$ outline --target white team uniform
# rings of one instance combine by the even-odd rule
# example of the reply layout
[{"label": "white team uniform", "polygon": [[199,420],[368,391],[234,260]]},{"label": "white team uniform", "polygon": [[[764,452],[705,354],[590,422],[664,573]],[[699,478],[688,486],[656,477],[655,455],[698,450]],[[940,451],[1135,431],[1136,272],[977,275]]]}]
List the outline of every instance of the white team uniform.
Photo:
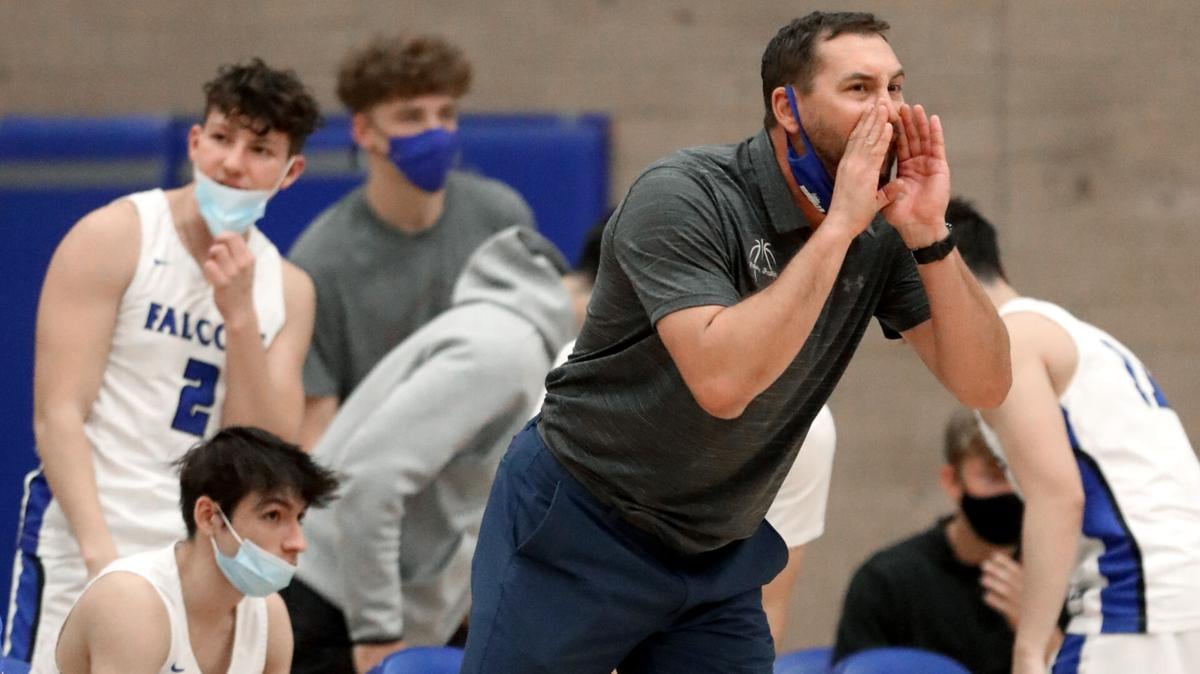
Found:
[{"label": "white team uniform", "polygon": [[[193,653],[189,637],[187,616],[183,598],[174,544],[165,548],[141,553],[116,560],[97,575],[97,579],[115,572],[132,573],[145,579],[156,590],[166,609],[171,635],[170,648],[166,659],[158,670],[160,674],[200,674],[201,670]],[[234,635],[228,674],[256,674],[264,671],[268,639],[268,612],[265,598],[246,597],[236,606]],[[57,674],[59,670],[55,667],[47,671]]]},{"label": "white team uniform", "polygon": [[[1136,671],[1128,664],[1139,663],[1135,670],[1162,673],[1196,671],[1200,664],[1200,526],[1200,465],[1179,419],[1142,363],[1124,346],[1102,330],[1081,321],[1054,304],[1021,297],[1003,305],[1000,315],[1031,312],[1055,322],[1072,337],[1079,360],[1074,374],[1059,400],[1085,493],[1085,505],[1077,566],[1071,581],[1067,607],[1071,618],[1054,673]],[[1188,657],[1179,668],[1168,668],[1171,657],[1162,654],[1181,649]],[[993,432],[984,427],[991,446],[1000,449]]]},{"label": "white team uniform", "polygon": [[[765,518],[779,534],[789,548],[794,548],[816,539],[823,533],[836,441],[836,428],[830,408],[826,404],[819,411],[813,421],[797,457],[784,480]],[[575,345],[574,339],[562,348],[553,365],[557,367],[566,362]]]},{"label": "white team uniform", "polygon": [[834,419],[828,405],[822,407],[813,421],[803,444],[767,513],[765,518],[776,530],[789,548],[794,548],[818,538],[824,532],[825,516],[836,444],[836,432]]},{"label": "white team uniform", "polygon": [[[178,237],[165,194],[159,189],[126,196],[135,205],[141,225],[140,250],[136,271],[120,302],[107,363],[98,394],[83,427],[91,446],[101,510],[120,556],[161,548],[186,536],[180,509],[178,476],[172,463],[199,440],[219,430],[226,383],[224,322],[202,271]],[[39,467],[26,478],[10,602],[4,632],[4,653],[21,660],[33,656],[34,665],[48,666],[62,621],[86,584],[86,571],[77,542]],[[281,257],[273,244],[254,227],[247,243],[255,258],[253,300],[264,344],[269,345],[285,322]]]}]

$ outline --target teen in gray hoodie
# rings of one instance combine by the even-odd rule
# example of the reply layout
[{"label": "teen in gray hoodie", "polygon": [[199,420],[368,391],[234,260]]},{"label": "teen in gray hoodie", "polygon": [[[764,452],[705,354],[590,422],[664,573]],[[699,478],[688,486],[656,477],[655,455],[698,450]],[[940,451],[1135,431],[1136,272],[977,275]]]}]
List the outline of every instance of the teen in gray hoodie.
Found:
[{"label": "teen in gray hoodie", "polygon": [[309,546],[301,558],[297,580],[285,595],[296,634],[294,672],[353,672],[355,663],[364,671],[390,651],[403,646],[447,643],[468,611],[470,567],[481,519],[495,470],[507,443],[539,406],[543,382],[555,355],[574,331],[572,309],[561,279],[566,265],[553,245],[528,228],[512,227],[493,235],[475,251],[455,285],[452,306],[392,350],[356,388],[314,450],[314,458],[342,474],[342,498],[330,509],[311,513],[304,527]]}]

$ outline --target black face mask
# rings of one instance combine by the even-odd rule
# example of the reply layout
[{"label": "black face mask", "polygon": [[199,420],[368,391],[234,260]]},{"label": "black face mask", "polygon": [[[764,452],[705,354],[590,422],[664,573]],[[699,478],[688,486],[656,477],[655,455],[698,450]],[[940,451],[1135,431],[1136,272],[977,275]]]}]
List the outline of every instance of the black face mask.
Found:
[{"label": "black face mask", "polygon": [[1024,507],[1021,498],[1014,493],[1010,493],[984,498],[973,497],[964,490],[960,503],[960,507],[970,526],[982,539],[994,545],[1015,545],[1020,539]]}]

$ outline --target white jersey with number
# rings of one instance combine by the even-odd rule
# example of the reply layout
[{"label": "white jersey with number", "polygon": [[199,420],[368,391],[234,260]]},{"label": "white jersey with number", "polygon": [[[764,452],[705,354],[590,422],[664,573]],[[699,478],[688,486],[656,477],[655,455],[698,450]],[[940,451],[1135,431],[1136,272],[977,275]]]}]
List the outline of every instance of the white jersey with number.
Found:
[{"label": "white jersey with number", "polygon": [[[136,271],[121,300],[103,378],[84,429],[91,446],[102,512],[120,555],[161,547],[185,536],[179,501],[178,475],[172,464],[193,444],[219,430],[226,383],[224,323],[202,270],[179,239],[164,191],[154,190],[127,196],[136,208],[141,224],[140,251]],[[264,344],[269,344],[285,322],[281,259],[274,245],[254,227],[247,243],[255,258],[254,303]],[[78,556],[77,544],[55,499],[48,501],[38,536],[37,555]],[[37,514],[31,501],[26,518]]]},{"label": "white jersey with number", "polygon": [[[202,674],[192,649],[189,636],[188,623],[175,552],[175,544],[165,548],[146,552],[116,560],[97,575],[97,579],[112,573],[125,572],[142,577],[154,587],[165,607],[169,623],[171,643],[167,658],[159,670],[160,674]],[[268,640],[268,612],[265,598],[244,597],[236,609],[230,664],[227,670],[228,674],[256,674],[264,672]]]},{"label": "white jersey with number", "polygon": [[[1080,320],[1054,304],[1021,297],[1003,305],[1001,315],[1030,312],[1055,322],[1069,334],[1077,349],[1078,362],[1075,373],[1059,400],[1072,448],[1081,476],[1085,500],[1078,564],[1071,582],[1068,609],[1072,616],[1067,632],[1078,634],[1180,632],[1200,628],[1200,465],[1179,419],[1145,367],[1134,354],[1107,333]],[[993,448],[1000,448],[993,433],[987,429]]]}]

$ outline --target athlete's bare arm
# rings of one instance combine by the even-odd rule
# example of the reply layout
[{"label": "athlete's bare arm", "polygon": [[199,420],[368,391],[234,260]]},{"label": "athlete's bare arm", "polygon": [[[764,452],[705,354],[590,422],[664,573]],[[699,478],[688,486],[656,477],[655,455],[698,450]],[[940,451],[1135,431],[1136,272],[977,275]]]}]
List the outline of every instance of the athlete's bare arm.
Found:
[{"label": "athlete's bare arm", "polygon": [[204,266],[206,276],[214,289],[214,299],[225,320],[227,345],[226,351],[228,380],[222,418],[223,426],[248,425],[261,427],[293,442],[298,441],[304,402],[301,372],[311,337],[315,307],[315,291],[308,275],[287,261],[282,262],[283,290],[286,314],[285,323],[268,348],[263,348],[257,317],[254,311],[250,284],[244,282],[246,277],[253,278],[254,259],[241,237],[222,233],[214,242],[210,257]]},{"label": "athlete's bare arm", "polygon": [[1078,468],[1074,460],[1058,399],[1068,380],[1056,381],[1052,373],[1073,372],[1077,352],[1067,333],[1050,321],[1030,313],[1017,313],[1005,317],[1012,343],[1013,386],[1005,402],[995,409],[983,412],[985,420],[996,432],[1025,502],[1022,539],[1023,584],[1014,650],[1014,673],[1045,672],[1047,653],[1067,591],[1081,529],[1084,498]]},{"label": "athlete's bare arm", "polygon": [[171,638],[168,614],[159,594],[145,579],[130,573],[114,572],[106,575],[88,588],[71,611],[60,635],[55,656],[61,674],[157,674],[167,663]]},{"label": "athlete's bare arm", "polygon": [[[864,114],[849,138],[838,173],[831,209],[823,223],[768,287],[730,307],[700,306],[674,312],[659,320],[655,328],[697,403],[708,413],[724,419],[738,418],[755,397],[775,382],[801,350],[826,301],[853,238],[866,229],[881,206],[877,189],[879,172],[890,141],[892,128],[887,122],[887,109],[881,105]],[[744,348],[753,342],[755,349]]]},{"label": "athlete's bare arm", "polygon": [[264,674],[286,674],[290,673],[293,651],[293,633],[288,613],[285,604],[278,594],[272,594],[266,598],[268,618],[268,625],[266,655]]},{"label": "athlete's bare arm", "polygon": [[135,206],[125,199],[91,212],[75,225],[55,250],[44,281],[37,316],[34,387],[34,425],[37,447],[47,481],[74,534],[91,578],[116,556],[116,549],[100,509],[94,470],[92,447],[84,433],[84,423],[99,392],[122,295],[133,277],[139,256],[140,228]]}]

